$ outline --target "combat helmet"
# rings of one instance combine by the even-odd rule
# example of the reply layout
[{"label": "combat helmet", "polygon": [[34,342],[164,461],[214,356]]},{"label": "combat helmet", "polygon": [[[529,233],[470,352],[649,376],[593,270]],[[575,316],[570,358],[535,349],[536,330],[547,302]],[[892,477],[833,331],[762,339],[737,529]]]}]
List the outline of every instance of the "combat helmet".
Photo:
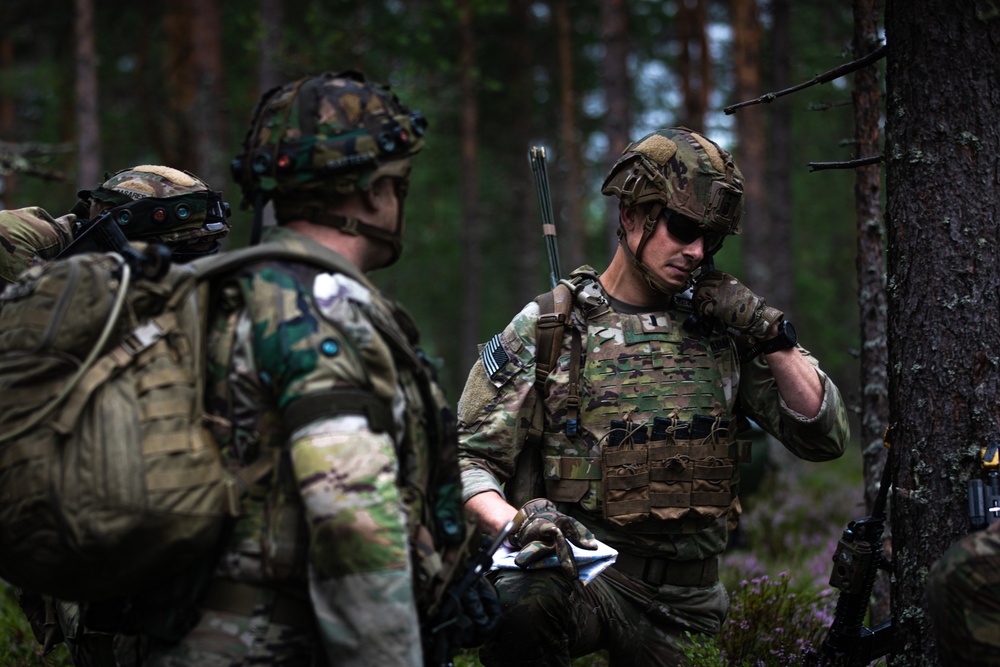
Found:
[{"label": "combat helmet", "polygon": [[[694,221],[705,235],[705,254],[711,256],[720,249],[725,236],[741,234],[743,211],[743,178],[730,153],[706,137],[685,127],[671,127],[653,132],[627,146],[606,177],[601,192],[609,196],[617,196],[625,207],[650,205],[639,246],[633,256],[624,240],[624,229],[619,225],[618,235],[631,260],[649,280],[651,274],[641,261],[642,251],[662,214],[682,216]],[[653,284],[654,288],[668,292],[660,286]]]},{"label": "combat helmet", "polygon": [[392,177],[405,189],[410,167],[409,158],[422,150],[427,121],[421,112],[409,110],[387,86],[367,80],[359,71],[344,71],[307,77],[266,92],[258,103],[240,153],[231,164],[233,176],[244,192],[243,206],[254,206],[255,214],[254,242],[259,234],[260,212],[266,202],[273,199],[278,224],[294,219],[302,219],[371,237],[393,245],[397,255],[401,247],[402,205],[396,232],[388,232],[357,220],[326,214],[329,202],[337,197],[369,189],[376,180],[384,176]]},{"label": "combat helmet", "polygon": [[81,200],[90,204],[92,214],[108,214],[127,239],[167,245],[173,250],[172,258],[182,261],[217,252],[230,227],[228,221],[231,211],[229,204],[223,201],[221,192],[212,190],[204,181],[189,172],[158,165],[141,165],[106,175],[104,182],[95,189],[79,191],[78,195]]}]

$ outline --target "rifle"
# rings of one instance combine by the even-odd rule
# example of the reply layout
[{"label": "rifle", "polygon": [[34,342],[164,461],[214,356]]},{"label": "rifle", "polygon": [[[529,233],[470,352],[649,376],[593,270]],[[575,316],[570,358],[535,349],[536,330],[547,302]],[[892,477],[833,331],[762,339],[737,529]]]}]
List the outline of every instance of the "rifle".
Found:
[{"label": "rifle", "polygon": [[529,150],[529,158],[532,168],[542,221],[542,225],[550,271],[551,285],[554,289],[562,275],[557,244],[557,237],[546,165],[546,152],[544,147],[534,146]]},{"label": "rifle", "polygon": [[427,664],[437,667],[454,667],[452,654],[454,648],[449,638],[447,630],[457,622],[461,612],[463,597],[493,565],[493,556],[502,544],[513,527],[513,520],[510,520],[492,540],[485,537],[483,543],[467,563],[463,577],[445,591],[445,600],[435,616],[436,621],[430,629],[429,643],[431,656]]},{"label": "rifle", "polygon": [[891,563],[883,557],[882,537],[886,515],[885,508],[888,490],[891,484],[889,458],[892,452],[891,447],[882,474],[879,490],[870,515],[850,522],[844,532],[833,558],[834,566],[830,579],[830,585],[840,590],[834,620],[822,645],[820,656],[814,653],[807,654],[805,664],[811,666],[862,667],[890,652],[893,638],[893,628],[889,619],[871,630],[863,625],[878,570],[889,571]]}]

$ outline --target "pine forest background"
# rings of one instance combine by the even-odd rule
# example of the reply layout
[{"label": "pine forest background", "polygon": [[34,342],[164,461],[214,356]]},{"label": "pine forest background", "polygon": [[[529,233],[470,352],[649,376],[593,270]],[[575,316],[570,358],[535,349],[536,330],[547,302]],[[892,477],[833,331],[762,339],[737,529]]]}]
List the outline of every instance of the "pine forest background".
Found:
[{"label": "pine forest background", "polygon": [[[190,170],[224,193],[235,209],[229,247],[247,243],[251,218],[227,172],[262,90],[323,70],[356,69],[391,86],[430,120],[425,151],[414,159],[403,258],[372,278],[411,310],[452,401],[456,402],[479,345],[498,332],[527,301],[550,287],[528,149],[546,146],[563,273],[585,262],[603,270],[614,249],[615,202],[599,194],[602,178],[627,142],[662,126],[683,125],[702,131],[732,151],[745,175],[745,235],[728,240],[715,262],[784,311],[846,397],[855,441],[841,461],[821,465],[793,461],[763,444],[744,480],[745,520],[722,571],[734,604],[720,642],[699,647],[692,666],[793,664],[823,637],[837,593],[828,586],[830,560],[846,521],[870,510],[885,459],[882,437],[889,425],[893,434],[891,528],[894,665],[937,665],[923,594],[928,566],[954,539],[968,532],[965,482],[978,471],[977,452],[1000,431],[1000,326],[1000,162],[1000,132],[995,123],[1000,87],[1000,10],[995,0],[943,3],[938,0],[586,0],[321,0],[157,0],[128,4],[94,0],[4,0],[0,9],[0,203],[8,208],[38,205],[58,216],[75,204],[77,189],[97,186],[105,173],[149,162]],[[0,665],[39,664],[13,612],[0,610]],[[870,622],[889,618],[890,583],[879,579]],[[808,86],[727,112],[726,108],[801,84]]]}]

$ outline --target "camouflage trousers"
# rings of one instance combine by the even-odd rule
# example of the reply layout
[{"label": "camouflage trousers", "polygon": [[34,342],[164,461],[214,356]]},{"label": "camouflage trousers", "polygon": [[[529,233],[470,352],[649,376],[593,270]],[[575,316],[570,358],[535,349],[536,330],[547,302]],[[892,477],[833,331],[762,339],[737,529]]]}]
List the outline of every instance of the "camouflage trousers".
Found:
[{"label": "camouflage trousers", "polygon": [[587,585],[567,579],[559,570],[502,570],[491,574],[502,604],[503,618],[498,634],[480,649],[480,661],[487,666],[569,667],[571,659],[603,649],[608,651],[611,667],[623,667],[635,665],[671,667],[685,664],[681,647],[687,642],[685,631],[695,634],[715,634],[720,630],[728,611],[728,595],[720,583],[705,587],[652,586],[610,567]]},{"label": "camouflage trousers", "polygon": [[951,665],[1000,667],[1000,523],[996,523],[987,531],[976,532],[956,542],[932,567],[928,580],[928,600],[942,664]]}]

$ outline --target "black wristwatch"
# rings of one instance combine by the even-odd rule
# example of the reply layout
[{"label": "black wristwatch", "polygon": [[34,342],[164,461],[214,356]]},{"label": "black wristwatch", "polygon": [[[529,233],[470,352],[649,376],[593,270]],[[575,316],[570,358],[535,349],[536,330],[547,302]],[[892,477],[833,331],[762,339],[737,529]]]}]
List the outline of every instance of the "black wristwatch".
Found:
[{"label": "black wristwatch", "polygon": [[778,332],[776,336],[772,338],[758,342],[749,347],[744,353],[741,360],[744,363],[751,360],[761,354],[767,354],[781,350],[789,349],[793,347],[797,344],[797,334],[793,325],[787,320],[783,319],[778,326]]}]

